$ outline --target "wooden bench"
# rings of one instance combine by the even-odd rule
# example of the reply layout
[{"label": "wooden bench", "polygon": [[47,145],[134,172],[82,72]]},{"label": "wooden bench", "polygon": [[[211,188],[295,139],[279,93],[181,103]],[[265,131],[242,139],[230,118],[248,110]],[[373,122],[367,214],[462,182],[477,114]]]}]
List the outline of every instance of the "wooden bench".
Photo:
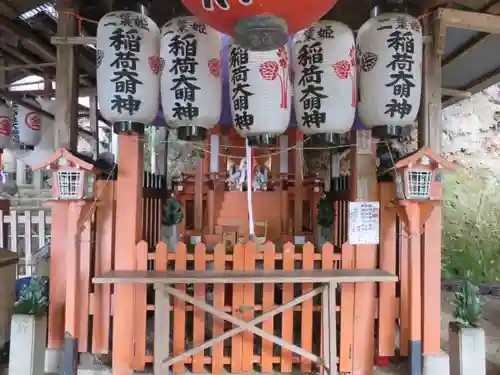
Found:
[{"label": "wooden bench", "polygon": [[[111,271],[93,279],[93,283],[104,284],[155,284],[154,375],[164,375],[169,373],[169,367],[175,363],[206,349],[244,331],[249,331],[318,364],[332,375],[336,374],[337,355],[336,328],[336,288],[338,283],[378,282],[397,282],[397,276],[381,270],[367,270],[347,269],[345,270],[320,270],[266,271],[262,270],[248,271],[172,271],[168,272],[148,271]],[[320,286],[249,321],[245,321],[218,309],[202,300],[196,299],[174,288],[171,284],[246,284],[283,283],[287,284],[298,283],[316,283]],[[257,327],[257,325],[319,294],[322,294],[322,302],[323,358],[305,350]],[[232,323],[235,327],[208,341],[174,357],[170,357],[169,349],[170,331],[170,296],[180,299],[216,317]]]}]

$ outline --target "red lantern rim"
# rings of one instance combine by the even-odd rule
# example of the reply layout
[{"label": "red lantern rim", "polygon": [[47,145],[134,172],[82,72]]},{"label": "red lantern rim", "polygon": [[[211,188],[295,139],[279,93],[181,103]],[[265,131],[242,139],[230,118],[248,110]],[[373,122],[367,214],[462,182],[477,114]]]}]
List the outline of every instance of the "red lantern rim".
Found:
[{"label": "red lantern rim", "polygon": [[226,3],[230,5],[229,9],[223,9],[217,5],[217,0],[212,0],[212,10],[204,9],[202,0],[182,0],[185,7],[193,14],[220,32],[230,35],[234,35],[234,27],[238,21],[246,17],[262,15],[271,15],[279,17],[287,21],[289,34],[294,34],[299,31],[308,27],[314,22],[319,20],[331,9],[335,6],[338,0],[325,0],[321,1],[315,0],[321,5],[313,8],[309,2],[305,1],[275,0],[256,0],[250,1],[250,4],[245,4],[240,0],[227,0]]}]

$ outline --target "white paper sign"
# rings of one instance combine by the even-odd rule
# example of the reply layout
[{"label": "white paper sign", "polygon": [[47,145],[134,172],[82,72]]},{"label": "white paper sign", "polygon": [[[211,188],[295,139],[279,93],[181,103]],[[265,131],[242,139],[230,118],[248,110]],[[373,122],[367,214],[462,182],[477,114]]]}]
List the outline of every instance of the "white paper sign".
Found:
[{"label": "white paper sign", "polygon": [[355,245],[362,244],[379,244],[379,232],[380,210],[380,206],[379,202],[349,202],[349,209],[348,226],[349,224],[348,240],[349,244]]}]

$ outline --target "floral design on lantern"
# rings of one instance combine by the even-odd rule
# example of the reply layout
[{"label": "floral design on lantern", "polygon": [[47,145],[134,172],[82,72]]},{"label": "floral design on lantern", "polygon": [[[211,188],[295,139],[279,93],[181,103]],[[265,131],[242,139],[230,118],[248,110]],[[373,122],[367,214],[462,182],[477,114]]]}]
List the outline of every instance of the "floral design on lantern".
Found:
[{"label": "floral design on lantern", "polygon": [[291,91],[287,88],[291,86],[288,59],[288,51],[286,47],[270,51],[249,51],[231,41],[229,49],[229,81],[231,100],[231,110],[236,131],[241,135],[247,137],[256,137],[266,134],[278,135],[283,133],[288,126],[290,118],[290,107]]},{"label": "floral design on lantern", "polygon": [[154,120],[157,114],[159,101],[159,79],[158,74],[160,69],[159,54],[159,28],[151,19],[142,14],[129,11],[118,11],[106,14],[99,22],[97,33],[97,67],[97,91],[100,110],[104,118],[112,122],[132,122],[147,124]]},{"label": "floral design on lantern", "polygon": [[335,21],[320,21],[308,28],[297,33],[293,40],[293,68],[295,75],[294,86],[294,99],[298,128],[305,134],[309,135],[325,133],[343,134],[349,130],[354,122],[357,99],[356,78],[357,74],[356,53],[353,32],[345,25]]},{"label": "floral design on lantern", "polygon": [[281,96],[281,101],[280,108],[288,108],[288,95],[289,81],[288,77],[289,75],[288,56],[283,46],[277,50],[277,55],[279,59],[279,64],[274,61],[267,61],[262,63],[259,69],[261,75],[263,79],[275,81],[278,77],[280,82]]},{"label": "floral design on lantern", "polygon": [[370,19],[360,28],[357,38],[357,45],[359,52],[361,68],[359,75],[360,103],[358,109],[361,121],[368,127],[377,127],[385,125],[402,126],[413,124],[417,116],[420,104],[421,90],[421,71],[423,40],[421,26],[417,19],[407,14],[387,13]]},{"label": "floral design on lantern", "polygon": [[[222,80],[220,72],[220,55],[222,47],[221,35],[216,31],[194,16],[176,18],[163,26],[162,31],[160,54],[164,62],[164,67],[161,74],[161,91],[162,107],[168,127],[181,130],[178,136],[189,129],[194,127],[201,128],[203,132],[214,127],[219,121],[222,102]],[[189,135],[185,134],[186,140],[190,140]]]}]

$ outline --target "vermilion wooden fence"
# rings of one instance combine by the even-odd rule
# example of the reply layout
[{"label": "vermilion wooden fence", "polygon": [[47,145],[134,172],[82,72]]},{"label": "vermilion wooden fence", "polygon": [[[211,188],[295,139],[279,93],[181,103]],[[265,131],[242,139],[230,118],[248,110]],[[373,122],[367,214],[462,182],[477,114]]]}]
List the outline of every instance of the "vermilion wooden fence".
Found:
[{"label": "vermilion wooden fence", "polygon": [[[156,245],[157,231],[143,237],[154,242],[141,241],[137,246],[137,270],[195,270],[202,272],[209,270],[279,270],[353,268],[356,247],[340,243],[347,231],[347,202],[336,202],[335,246],[328,244],[319,249],[310,244],[294,246],[290,243],[280,246],[269,243],[263,248],[255,250],[253,246],[237,245],[228,249],[221,245],[209,250],[202,244],[195,246],[179,244],[173,252],[167,252],[166,245],[160,243]],[[95,234],[88,228],[82,235],[80,278],[83,286],[79,295],[79,310],[82,318],[79,335],[79,352],[109,353],[113,310],[113,287],[108,285],[93,285],[90,281],[92,277],[113,269],[114,247],[114,185],[107,184],[101,197],[103,203],[95,213]],[[315,370],[310,362],[249,333],[245,332],[174,366],[173,372],[184,371],[185,364],[194,373],[208,372],[217,373],[225,369],[233,372],[256,371],[269,372],[291,372],[294,368],[306,373]],[[397,298],[394,284],[380,286],[377,297],[376,331],[373,336],[368,333],[363,340],[371,340],[379,355],[392,356],[395,352],[396,322],[401,314],[401,354],[406,355],[406,285],[408,281],[404,274],[406,237],[398,231],[394,213],[383,208],[381,214],[380,268],[392,272],[399,271],[401,278],[401,299]],[[249,320],[302,293],[311,290],[312,285],[278,285],[186,285],[176,286],[197,298],[208,301],[224,311]],[[321,311],[320,296],[261,324],[263,329],[318,355],[321,350]],[[175,355],[218,335],[230,328],[226,324],[179,300],[173,300],[171,316],[171,352]],[[141,370],[153,360],[154,295],[152,286],[137,285],[135,289],[135,300],[130,303],[136,314],[130,328],[135,332],[134,364],[135,370]],[[344,283],[339,289],[338,363],[340,372],[351,372],[355,322],[354,287]],[[159,225],[159,203],[154,203],[142,215],[152,221],[149,230],[143,229],[144,233]],[[382,207],[386,207],[392,197],[389,186],[380,190]],[[144,199],[161,200],[162,196],[150,195]],[[398,262],[396,251],[400,251]]]},{"label": "vermilion wooden fence", "polygon": [[[193,248],[180,243],[175,252],[167,252],[166,244],[158,243],[155,253],[148,253],[148,243],[140,242],[137,247],[138,261],[138,269],[166,270],[167,269],[204,271],[208,269],[219,270],[252,270],[335,269],[341,267],[341,255],[334,252],[333,246],[329,244],[318,250],[311,244],[296,247],[289,242],[281,248],[275,248],[274,244],[268,242],[260,252],[253,246],[238,245],[227,249],[221,245],[216,246],[214,250],[208,250],[203,243]],[[312,364],[308,360],[297,357],[287,350],[279,349],[272,343],[254,337],[251,333],[246,332],[225,341],[202,355],[196,355],[183,363],[174,364],[173,372],[184,371],[184,365],[190,365],[191,371],[196,373],[209,371],[213,373],[220,372],[226,365],[231,372],[244,372],[254,370],[254,366],[260,367],[263,372],[291,372],[294,365],[298,365],[301,371],[308,372],[312,370]],[[255,286],[249,285],[206,285],[187,286],[188,293],[199,299],[210,301],[216,307],[248,320],[274,308],[277,303],[285,302],[292,299],[297,295],[312,290],[312,285],[299,286],[276,284]],[[282,336],[287,341],[297,343],[306,350],[320,354],[321,332],[321,311],[319,298],[306,302],[285,313],[283,317],[272,319],[263,323],[263,330]],[[217,319],[208,319],[206,313],[175,299],[172,305],[172,355],[180,354],[190,347],[198,345],[210,338],[220,335],[227,327]],[[136,287],[136,308],[135,328],[136,336],[135,359],[136,370],[144,369],[145,364],[153,360],[153,352],[148,352],[147,343],[152,339],[146,337],[149,316],[154,309],[154,302],[149,298],[147,287],[140,285]],[[178,289],[185,291],[186,285],[177,285]]]}]

